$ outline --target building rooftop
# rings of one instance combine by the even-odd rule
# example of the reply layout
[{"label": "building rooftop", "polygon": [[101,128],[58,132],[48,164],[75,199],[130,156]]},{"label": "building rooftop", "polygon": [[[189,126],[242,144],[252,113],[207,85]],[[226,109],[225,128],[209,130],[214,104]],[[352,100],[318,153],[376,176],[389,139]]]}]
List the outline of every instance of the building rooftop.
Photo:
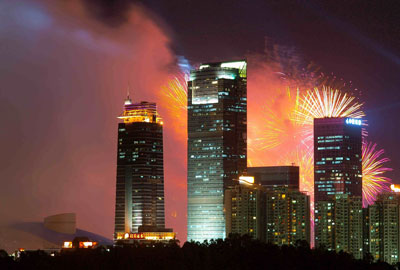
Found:
[{"label": "building rooftop", "polygon": [[132,103],[131,98],[130,100],[129,95],[125,101],[123,113],[117,118],[123,119],[124,123],[143,122],[152,123],[163,124],[163,122],[157,111],[156,103],[152,102],[143,101],[139,103]]}]

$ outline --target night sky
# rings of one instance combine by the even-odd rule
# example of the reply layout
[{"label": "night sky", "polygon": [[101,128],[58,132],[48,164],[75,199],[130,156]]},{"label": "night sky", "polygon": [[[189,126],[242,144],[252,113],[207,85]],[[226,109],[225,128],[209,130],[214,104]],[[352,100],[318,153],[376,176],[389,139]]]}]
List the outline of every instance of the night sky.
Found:
[{"label": "night sky", "polygon": [[[312,63],[326,74],[333,74],[351,84],[367,115],[369,138],[385,150],[385,156],[391,159],[389,166],[395,170],[387,175],[400,184],[400,144],[398,139],[400,132],[400,17],[400,4],[396,1],[261,1],[207,1],[126,1],[1,0],[0,5],[0,72],[1,128],[0,132],[1,154],[0,223],[42,220],[44,216],[65,212],[77,212],[78,227],[112,238],[114,219],[115,181],[117,150],[117,117],[121,112],[129,83],[134,101],[156,101],[164,120],[166,214],[168,226],[176,230],[181,241],[186,239],[186,151],[184,131],[179,129],[166,103],[160,97],[160,89],[178,70],[178,57],[184,57],[193,65],[211,61],[262,57],[271,44],[284,48],[291,48],[301,63]],[[252,81],[257,71],[253,71],[249,61],[248,98],[266,94]],[[249,107],[249,121],[253,117]]]}]

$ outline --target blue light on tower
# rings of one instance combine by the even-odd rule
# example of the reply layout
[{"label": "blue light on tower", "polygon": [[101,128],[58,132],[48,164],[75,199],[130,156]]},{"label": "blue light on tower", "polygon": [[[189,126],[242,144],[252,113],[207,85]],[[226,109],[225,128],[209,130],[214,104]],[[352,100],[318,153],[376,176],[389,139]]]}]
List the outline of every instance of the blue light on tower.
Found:
[{"label": "blue light on tower", "polygon": [[360,126],[362,125],[362,121],[361,119],[347,118],[346,117],[345,123],[351,125],[355,125]]}]

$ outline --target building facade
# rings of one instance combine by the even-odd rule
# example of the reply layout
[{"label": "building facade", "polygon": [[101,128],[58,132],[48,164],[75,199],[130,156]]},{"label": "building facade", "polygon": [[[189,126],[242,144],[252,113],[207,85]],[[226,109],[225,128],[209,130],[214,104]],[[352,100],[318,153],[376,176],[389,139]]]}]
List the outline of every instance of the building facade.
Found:
[{"label": "building facade", "polygon": [[118,124],[118,144],[117,167],[116,192],[115,219],[115,232],[114,239],[121,235],[132,233],[137,233],[140,226],[152,226],[161,228],[165,228],[164,199],[164,182],[163,159],[163,134],[162,121],[157,112],[156,104],[148,102],[132,103],[129,97],[125,102],[123,114],[119,117],[123,122]]},{"label": "building facade", "polygon": [[299,190],[299,166],[265,166],[261,167],[247,167],[247,174],[255,177],[255,182],[263,186],[268,188],[279,187],[287,187],[291,189]]},{"label": "building facade", "polygon": [[230,234],[249,235],[253,238],[258,240],[265,241],[265,216],[266,210],[265,205],[265,190],[259,185],[254,183],[254,177],[239,177],[239,181],[235,184],[225,190],[225,199],[226,233],[228,237]]},{"label": "building facade", "polygon": [[247,162],[247,94],[246,61],[235,61],[233,62],[224,62],[203,64],[196,70],[191,71],[190,78],[188,82],[188,208],[188,240],[201,241],[212,239],[225,238],[224,193],[227,187],[231,185],[233,180],[238,178],[246,168]]},{"label": "building facade", "polygon": [[319,247],[323,246],[329,250],[340,251],[344,251],[352,254],[357,259],[363,258],[363,226],[362,196],[353,196],[346,194],[341,194],[339,195],[334,195],[330,200],[317,202],[315,206],[315,245]]},{"label": "building facade", "polygon": [[318,118],[314,119],[314,183],[315,217],[315,243],[316,247],[323,246],[330,250],[343,251],[348,252],[353,254],[355,258],[362,258],[363,254],[363,228],[362,195],[362,119],[342,118]]},{"label": "building facade", "polygon": [[347,194],[355,196],[362,196],[362,140],[361,131],[362,119],[340,118],[316,118],[314,121],[314,190],[315,202],[329,200],[332,195],[343,194]]},{"label": "building facade", "polygon": [[306,241],[310,244],[310,196],[297,190],[292,190],[286,187],[276,187],[267,191],[266,196],[266,241],[278,245],[294,245],[298,241]]},{"label": "building facade", "polygon": [[368,240],[367,252],[369,252],[375,260],[380,260],[392,264],[399,262],[400,240],[400,194],[396,192],[386,192],[379,195],[375,203],[367,208],[367,234]]}]

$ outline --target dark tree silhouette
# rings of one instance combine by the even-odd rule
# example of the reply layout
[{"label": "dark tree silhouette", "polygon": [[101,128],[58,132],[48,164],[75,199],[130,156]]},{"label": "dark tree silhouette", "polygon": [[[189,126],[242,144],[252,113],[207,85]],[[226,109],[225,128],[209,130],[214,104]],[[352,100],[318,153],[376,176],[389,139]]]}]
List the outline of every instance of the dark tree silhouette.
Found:
[{"label": "dark tree silhouette", "polygon": [[204,269],[218,270],[225,269],[255,270],[259,269],[296,270],[310,270],[319,269],[328,270],[333,269],[370,270],[396,269],[397,267],[381,262],[375,262],[369,257],[363,260],[355,260],[352,255],[342,252],[337,253],[320,248],[311,250],[307,242],[298,242],[293,246],[278,246],[254,240],[247,236],[232,235],[224,240],[218,239],[201,243],[195,242],[187,242],[181,247],[174,243],[168,245],[158,244],[148,247],[139,244],[132,246],[102,247],[94,249],[74,249],[62,252],[53,257],[41,251],[29,252],[24,252],[18,260],[14,261],[0,252],[0,269],[122,269],[187,269],[191,270]]}]

